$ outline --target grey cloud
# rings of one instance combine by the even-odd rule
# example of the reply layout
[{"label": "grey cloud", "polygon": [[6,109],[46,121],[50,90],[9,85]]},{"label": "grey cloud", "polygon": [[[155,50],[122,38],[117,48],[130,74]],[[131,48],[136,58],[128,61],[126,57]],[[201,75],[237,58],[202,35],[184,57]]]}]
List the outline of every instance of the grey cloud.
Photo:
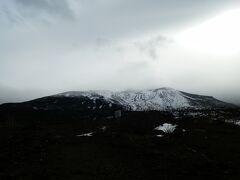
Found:
[{"label": "grey cloud", "polygon": [[[32,20],[45,22],[52,21],[58,21],[64,19],[73,19],[74,17],[74,13],[73,15],[71,8],[70,10],[69,3],[65,0],[13,0],[15,1],[8,2],[6,1],[5,5],[5,9],[7,9],[6,13],[10,21],[15,21],[20,18],[21,22],[26,23],[27,23]],[[11,13],[14,11],[16,13]]]},{"label": "grey cloud", "polygon": [[[43,9],[48,8],[46,9],[51,9],[51,6],[53,5],[51,5],[54,1],[50,2],[52,1],[44,0],[33,0],[35,1],[29,0],[16,0],[16,3],[18,3],[24,6],[28,7],[30,6],[39,8]],[[55,2],[55,3],[59,1],[60,3],[63,1],[60,0],[56,1]]]},{"label": "grey cloud", "polygon": [[70,10],[68,2],[65,0],[31,0],[16,0],[15,2],[23,7],[23,8],[28,9],[33,8],[34,10],[45,11],[49,13],[55,13],[70,14]]},{"label": "grey cloud", "polygon": [[96,39],[96,46],[99,47],[105,47],[109,45],[111,45],[111,43],[113,43],[110,39],[102,38],[100,37]]},{"label": "grey cloud", "polygon": [[[11,14],[11,9],[16,9],[18,16],[11,17],[10,19],[25,18],[25,21],[35,18],[36,24],[38,20],[51,21],[49,22],[60,21],[62,25],[69,26],[79,32],[79,36],[94,36],[95,39],[100,36],[112,39],[113,38],[120,38],[124,36],[134,36],[146,32],[159,29],[165,29],[171,26],[175,26],[178,24],[185,23],[210,12],[219,10],[226,4],[230,4],[235,0],[231,0],[227,2],[222,0],[204,1],[194,1],[186,0],[182,1],[176,0],[171,0],[167,1],[163,0],[116,0],[94,0],[92,1],[80,0],[15,0],[14,3],[5,3],[8,4],[12,4],[7,15]],[[64,18],[72,18],[75,24],[66,24]]]},{"label": "grey cloud", "polygon": [[145,53],[153,60],[157,60],[158,58],[158,50],[163,47],[169,45],[167,44],[174,42],[171,39],[164,36],[159,36],[152,38],[148,40],[140,42],[134,42],[135,47],[141,52]]},{"label": "grey cloud", "polygon": [[13,102],[20,102],[29,100],[40,97],[46,96],[50,94],[51,94],[51,92],[42,90],[40,89],[21,89],[13,87],[1,86],[0,84],[0,104],[4,103]]},{"label": "grey cloud", "polygon": [[[235,5],[236,0],[204,0],[200,1],[186,0],[89,0],[0,0],[0,7],[0,86],[0,101],[26,100],[41,96],[69,90],[102,89],[147,88],[152,87],[171,86],[175,88],[181,88],[187,86],[186,90],[190,92],[195,88],[188,82],[194,79],[190,74],[202,74],[202,69],[195,68],[195,72],[186,73],[190,69],[184,69],[188,64],[192,68],[196,62],[203,62],[198,56],[188,57],[184,53],[181,58],[175,48],[170,47],[174,42],[167,34],[171,31],[177,32],[184,26],[190,26],[219,12],[224,10],[231,5]],[[238,87],[234,87],[234,83],[239,82],[238,69],[232,71],[237,72],[235,78],[229,77],[225,79],[233,79],[232,92],[232,97],[238,97]],[[204,89],[206,84],[211,82],[204,74],[197,89]],[[208,91],[212,96],[215,89],[212,84],[212,91]],[[226,61],[222,61],[213,66],[226,63]],[[183,68],[183,75],[177,72]],[[168,48],[170,52],[166,56],[161,55],[167,53]],[[211,70],[215,73],[215,67]],[[236,68],[239,61],[236,61]],[[218,76],[212,78],[216,80]],[[164,62],[161,61],[164,56]]]}]

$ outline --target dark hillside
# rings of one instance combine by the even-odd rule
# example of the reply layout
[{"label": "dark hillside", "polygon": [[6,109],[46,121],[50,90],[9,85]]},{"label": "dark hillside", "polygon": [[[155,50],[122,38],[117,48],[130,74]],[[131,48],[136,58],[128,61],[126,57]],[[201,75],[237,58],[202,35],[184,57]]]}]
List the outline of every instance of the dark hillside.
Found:
[{"label": "dark hillside", "polygon": [[[40,111],[10,112],[1,112],[0,143],[0,179],[11,179],[15,180],[32,179],[56,179],[60,180],[73,179],[94,179],[98,180],[117,179],[195,179],[240,179],[240,127],[230,123],[226,123],[220,119],[218,120],[213,120],[215,116],[223,116],[228,119],[240,117],[237,110],[217,112],[199,112],[200,116],[192,116],[193,112],[175,112],[173,113],[152,111],[153,112],[124,112],[121,118],[115,118],[109,115],[105,117],[95,114],[90,114],[86,117],[75,111]],[[176,130],[171,134],[165,134],[161,131],[154,130],[155,127],[164,123],[177,124]],[[81,136],[87,133],[93,133],[89,136]],[[164,137],[157,137],[160,133]]]}]

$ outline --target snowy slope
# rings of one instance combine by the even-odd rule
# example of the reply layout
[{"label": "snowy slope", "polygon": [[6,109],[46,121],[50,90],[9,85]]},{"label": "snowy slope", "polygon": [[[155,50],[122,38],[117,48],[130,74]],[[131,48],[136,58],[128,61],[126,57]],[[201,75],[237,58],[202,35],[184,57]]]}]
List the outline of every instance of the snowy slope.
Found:
[{"label": "snowy slope", "polygon": [[186,109],[197,109],[218,108],[231,107],[232,105],[220,101],[212,97],[208,96],[203,96],[191,94],[183,92],[170,88],[157,88],[159,89],[143,90],[131,90],[118,92],[106,91],[81,91],[65,92],[54,96],[57,97],[72,97],[70,98],[79,97],[87,97],[91,99],[103,99],[110,103],[120,104],[122,106],[126,109],[131,110],[137,111],[158,110]]}]

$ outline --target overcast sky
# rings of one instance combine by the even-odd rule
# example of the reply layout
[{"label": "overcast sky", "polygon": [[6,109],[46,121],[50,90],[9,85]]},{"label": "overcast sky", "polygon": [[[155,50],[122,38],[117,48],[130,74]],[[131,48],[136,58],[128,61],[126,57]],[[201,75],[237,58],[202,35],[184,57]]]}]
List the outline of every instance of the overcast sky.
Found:
[{"label": "overcast sky", "polygon": [[240,104],[240,5],[239,0],[124,0],[0,0],[0,103],[21,101],[71,90],[104,90],[147,89],[151,88],[170,87],[192,93],[210,95],[226,101]]}]

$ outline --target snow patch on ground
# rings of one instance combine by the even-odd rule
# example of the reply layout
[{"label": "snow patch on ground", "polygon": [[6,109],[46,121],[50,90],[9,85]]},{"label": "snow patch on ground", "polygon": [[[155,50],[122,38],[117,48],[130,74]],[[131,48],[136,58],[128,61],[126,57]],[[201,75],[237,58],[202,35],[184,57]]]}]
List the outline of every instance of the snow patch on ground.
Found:
[{"label": "snow patch on ground", "polygon": [[240,126],[240,120],[238,120],[234,123],[239,126]]},{"label": "snow patch on ground", "polygon": [[153,129],[158,130],[160,130],[164,132],[165,133],[169,134],[174,132],[177,126],[178,125],[173,125],[168,123],[164,123],[164,124],[159,126]]},{"label": "snow patch on ground", "polygon": [[87,133],[79,135],[75,135],[78,137],[88,137],[92,136],[93,132],[89,133]]},{"label": "snow patch on ground", "polygon": [[229,119],[224,121],[227,123],[233,124],[239,126],[240,126],[240,120],[237,120]]},{"label": "snow patch on ground", "polygon": [[102,126],[100,129],[104,132],[106,131],[107,127],[106,126]]}]

